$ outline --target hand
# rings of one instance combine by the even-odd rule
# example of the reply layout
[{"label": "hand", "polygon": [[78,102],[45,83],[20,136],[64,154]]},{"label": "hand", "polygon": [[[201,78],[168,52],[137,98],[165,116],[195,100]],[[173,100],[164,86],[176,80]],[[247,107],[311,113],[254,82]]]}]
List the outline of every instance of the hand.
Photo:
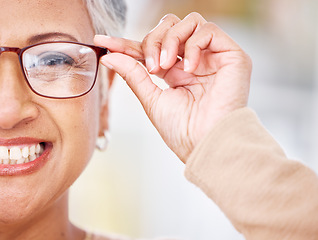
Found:
[{"label": "hand", "polygon": [[[251,70],[251,60],[234,41],[213,23],[207,22],[199,13],[192,13],[182,20],[171,14],[164,17],[157,26],[144,39],[142,43],[120,38],[95,36],[95,44],[109,49],[113,53],[103,56],[101,63],[117,72],[127,83],[140,101],[146,113],[166,143],[185,164],[191,152],[198,143],[215,125],[221,119],[228,113],[247,105]],[[154,74],[162,78],[169,85],[169,89],[161,90],[152,82],[150,74]]]}]

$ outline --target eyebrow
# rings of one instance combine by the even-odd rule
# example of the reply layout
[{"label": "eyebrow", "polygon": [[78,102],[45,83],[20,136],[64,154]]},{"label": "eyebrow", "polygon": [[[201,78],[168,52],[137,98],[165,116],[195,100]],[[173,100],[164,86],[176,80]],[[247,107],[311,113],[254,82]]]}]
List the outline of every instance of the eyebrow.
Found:
[{"label": "eyebrow", "polygon": [[39,34],[29,37],[27,41],[30,45],[37,43],[38,43],[50,40],[50,39],[55,40],[57,39],[75,41],[73,42],[78,42],[78,40],[73,36],[67,33],[59,32],[51,32],[47,33]]}]

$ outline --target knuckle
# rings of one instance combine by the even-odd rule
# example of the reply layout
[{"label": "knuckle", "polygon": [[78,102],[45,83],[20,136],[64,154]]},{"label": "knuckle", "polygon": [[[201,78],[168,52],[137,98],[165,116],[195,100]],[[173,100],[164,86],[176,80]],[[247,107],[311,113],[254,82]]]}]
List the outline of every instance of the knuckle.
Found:
[{"label": "knuckle", "polygon": [[132,79],[135,75],[136,73],[140,71],[138,62],[135,62],[133,66],[129,69],[131,70],[122,73],[122,77],[127,80],[130,81],[128,80],[132,80]]},{"label": "knuckle", "polygon": [[153,48],[160,49],[161,47],[161,43],[157,36],[154,35],[150,33],[146,35],[141,44],[141,48],[144,50],[147,50],[149,48]]},{"label": "knuckle", "polygon": [[[158,25],[151,31],[145,36],[141,44],[142,49],[145,50],[149,48],[149,47],[154,48],[152,47],[160,49],[162,45],[162,40],[167,36],[169,32],[177,23],[181,21],[176,15],[169,13],[163,17]],[[174,37],[173,33],[171,36]]]},{"label": "knuckle", "polygon": [[134,66],[126,73],[126,80],[129,82],[134,82],[136,84],[141,84],[146,81],[148,80],[149,76],[139,62],[135,62]]},{"label": "knuckle", "polygon": [[189,40],[188,38],[188,42],[187,40],[185,44],[185,49],[188,51],[190,51],[188,50],[196,47],[196,45],[197,41],[194,39],[190,38]]},{"label": "knuckle", "polygon": [[171,28],[170,31],[169,29],[165,37],[166,42],[167,41],[175,41],[179,43],[181,43],[182,35],[182,33],[181,32],[176,30],[175,28]]},{"label": "knuckle", "polygon": [[181,43],[181,38],[177,33],[173,34],[175,33],[170,33],[170,34],[166,36],[163,40],[162,46],[164,47],[167,46],[174,47],[172,46],[176,47],[180,45]]},{"label": "knuckle", "polygon": [[204,19],[201,14],[200,14],[197,12],[192,12],[186,16],[185,19],[188,18],[195,19],[199,19],[200,20]]},{"label": "knuckle", "polygon": [[212,22],[208,22],[206,23],[201,27],[204,28],[207,30],[212,32],[216,30],[217,28],[218,30],[218,26],[214,23]]},{"label": "knuckle", "polygon": [[161,49],[162,43],[159,41],[154,41],[152,44],[152,48],[157,49]]},{"label": "knuckle", "polygon": [[141,46],[147,45],[147,43],[151,41],[152,37],[151,38],[152,34],[150,33],[148,33],[144,38],[141,44]]},{"label": "knuckle", "polygon": [[190,12],[192,13],[188,14],[188,18],[189,17],[197,18],[202,16],[197,12]]},{"label": "knuckle", "polygon": [[123,48],[126,53],[128,51],[132,48],[134,48],[134,43],[130,41],[127,39],[120,39],[119,41],[118,39],[118,44],[122,46],[120,47]]},{"label": "knuckle", "polygon": [[223,32],[215,23],[211,22],[208,22],[204,24],[200,29],[200,31],[212,38],[213,38],[214,35],[219,34]]},{"label": "knuckle", "polygon": [[155,41],[156,37],[151,33],[148,33],[144,38],[141,44],[141,45],[143,49],[150,44]]},{"label": "knuckle", "polygon": [[165,15],[161,20],[162,21],[174,21],[172,22],[180,21],[180,20],[175,14],[169,13]]}]

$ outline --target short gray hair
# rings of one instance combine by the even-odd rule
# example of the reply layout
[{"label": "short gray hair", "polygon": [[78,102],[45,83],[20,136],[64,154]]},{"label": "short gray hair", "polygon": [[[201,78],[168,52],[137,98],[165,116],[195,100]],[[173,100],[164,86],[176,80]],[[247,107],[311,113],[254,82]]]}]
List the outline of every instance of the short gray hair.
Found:
[{"label": "short gray hair", "polygon": [[126,16],[127,8],[125,0],[83,0],[87,7],[88,12],[91,18],[96,34],[108,35],[113,36],[122,36],[126,21]]},{"label": "short gray hair", "polygon": [[[96,34],[106,35],[119,37],[123,35],[124,28],[126,23],[126,16],[127,8],[125,0],[82,0],[86,6],[94,28]],[[106,69],[104,66],[100,65],[98,76],[101,80],[101,98],[103,104],[107,100],[108,92],[108,88],[109,84],[105,81],[109,78],[106,77]]]}]

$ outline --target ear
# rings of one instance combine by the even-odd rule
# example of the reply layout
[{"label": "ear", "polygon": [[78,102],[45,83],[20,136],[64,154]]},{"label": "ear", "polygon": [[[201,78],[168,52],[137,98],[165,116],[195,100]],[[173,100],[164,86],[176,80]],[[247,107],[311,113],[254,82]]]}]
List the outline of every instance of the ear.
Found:
[{"label": "ear", "polygon": [[[103,136],[105,131],[109,129],[109,94],[107,94],[106,99],[102,99],[100,115],[99,135],[99,136]],[[108,92],[109,92],[112,86],[116,72],[107,68],[106,72],[107,70],[108,86],[104,88],[108,90]],[[102,76],[105,77],[105,76],[106,75]],[[103,89],[102,90],[103,92]]]}]

